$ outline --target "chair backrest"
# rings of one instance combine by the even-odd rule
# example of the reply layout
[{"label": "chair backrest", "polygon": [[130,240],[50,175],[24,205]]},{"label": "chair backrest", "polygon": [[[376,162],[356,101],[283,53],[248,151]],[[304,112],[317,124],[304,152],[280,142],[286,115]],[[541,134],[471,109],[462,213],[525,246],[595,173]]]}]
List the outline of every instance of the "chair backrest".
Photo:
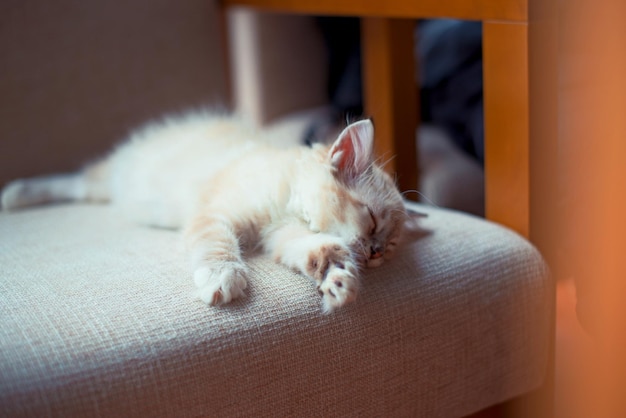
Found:
[{"label": "chair backrest", "polygon": [[12,179],[73,170],[106,152],[134,127],[166,112],[180,111],[190,106],[205,104],[207,100],[223,103],[227,97],[222,49],[217,25],[219,16],[216,4],[202,0],[180,2],[141,0],[123,6],[102,2],[81,3],[69,0],[61,0],[52,7],[46,0],[34,0],[29,2],[0,2],[0,46],[2,67],[0,81],[0,185]]}]

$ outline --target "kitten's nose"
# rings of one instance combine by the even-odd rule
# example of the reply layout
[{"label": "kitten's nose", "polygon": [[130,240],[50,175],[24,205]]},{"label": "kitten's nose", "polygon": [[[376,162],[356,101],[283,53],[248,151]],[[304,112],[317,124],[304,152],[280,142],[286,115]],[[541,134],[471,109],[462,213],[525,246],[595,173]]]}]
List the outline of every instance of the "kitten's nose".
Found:
[{"label": "kitten's nose", "polygon": [[370,259],[377,259],[383,256],[384,250],[380,247],[371,247]]}]

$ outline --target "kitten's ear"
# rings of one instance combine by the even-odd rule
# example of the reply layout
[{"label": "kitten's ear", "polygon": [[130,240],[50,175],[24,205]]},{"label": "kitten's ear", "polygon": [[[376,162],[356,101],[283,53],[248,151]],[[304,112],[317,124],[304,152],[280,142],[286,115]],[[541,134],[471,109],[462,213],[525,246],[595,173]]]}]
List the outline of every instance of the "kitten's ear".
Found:
[{"label": "kitten's ear", "polygon": [[372,163],[373,157],[374,126],[370,119],[366,119],[351,124],[344,129],[332,146],[329,152],[330,165],[341,175],[348,180],[353,179],[361,175]]}]

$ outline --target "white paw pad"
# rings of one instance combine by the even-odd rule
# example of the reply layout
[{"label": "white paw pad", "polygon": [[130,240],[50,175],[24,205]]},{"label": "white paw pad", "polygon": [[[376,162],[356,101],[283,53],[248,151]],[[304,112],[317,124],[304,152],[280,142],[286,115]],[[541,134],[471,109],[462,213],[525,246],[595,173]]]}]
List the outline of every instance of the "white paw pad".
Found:
[{"label": "white paw pad", "polygon": [[322,296],[322,305],[324,313],[329,313],[342,306],[355,300],[358,292],[358,282],[355,276],[346,269],[335,267],[328,271],[328,274],[318,288]]},{"label": "white paw pad", "polygon": [[246,276],[247,272],[245,265],[238,263],[229,263],[216,266],[204,266],[197,268],[194,272],[194,281],[200,292],[200,298],[206,303],[210,305],[216,305],[225,304],[239,297],[244,295],[244,290],[247,286]]}]

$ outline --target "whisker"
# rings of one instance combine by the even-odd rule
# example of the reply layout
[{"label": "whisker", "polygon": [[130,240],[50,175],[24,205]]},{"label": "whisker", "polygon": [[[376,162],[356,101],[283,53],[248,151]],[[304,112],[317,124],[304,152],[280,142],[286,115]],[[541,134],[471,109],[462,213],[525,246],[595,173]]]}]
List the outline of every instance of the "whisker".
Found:
[{"label": "whisker", "polygon": [[415,193],[419,195],[421,197],[428,203],[437,208],[441,208],[440,206],[435,203],[424,194],[420,192],[417,190],[407,190],[401,193],[402,197],[403,196],[408,193]]},{"label": "whisker", "polygon": [[397,214],[404,215],[406,214],[406,211],[403,209],[397,209],[395,208],[391,210],[392,215],[393,214]]},{"label": "whisker", "polygon": [[[393,155],[387,158],[388,152],[385,153],[377,157],[374,163],[378,165],[382,168],[383,168],[392,161],[396,158],[396,155]],[[384,157],[385,158],[387,159],[383,161]]]}]

